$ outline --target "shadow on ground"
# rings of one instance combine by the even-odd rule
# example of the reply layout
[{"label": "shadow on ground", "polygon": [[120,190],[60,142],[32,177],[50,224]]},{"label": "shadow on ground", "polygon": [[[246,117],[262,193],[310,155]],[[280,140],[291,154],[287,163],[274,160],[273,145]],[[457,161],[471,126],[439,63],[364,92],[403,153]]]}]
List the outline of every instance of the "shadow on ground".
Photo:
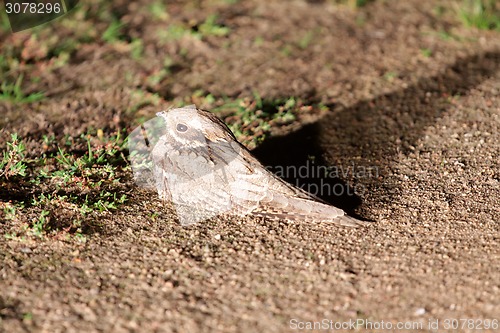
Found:
[{"label": "shadow on ground", "polygon": [[[365,161],[376,165],[383,175],[400,152],[407,154],[412,151],[427,128],[436,123],[437,119],[455,108],[451,100],[453,96],[464,94],[495,74],[500,69],[500,53],[494,52],[487,53],[459,59],[437,76],[422,78],[408,88],[383,95],[371,100],[366,100],[349,107],[335,111],[336,105],[328,105],[334,111],[315,123],[307,125],[296,131],[287,135],[270,138],[252,152],[265,165],[274,169],[281,166],[290,166],[296,169],[312,163],[317,167],[326,167],[331,166],[326,155],[334,159],[348,159],[359,155]],[[324,200],[341,208],[352,215],[358,206],[362,204],[361,198],[347,189],[340,196],[318,195]],[[341,178],[293,177],[289,176],[284,179],[303,188],[319,186],[325,181],[333,188],[339,186],[350,189],[349,185]],[[324,148],[321,140],[328,142],[328,149]]]}]

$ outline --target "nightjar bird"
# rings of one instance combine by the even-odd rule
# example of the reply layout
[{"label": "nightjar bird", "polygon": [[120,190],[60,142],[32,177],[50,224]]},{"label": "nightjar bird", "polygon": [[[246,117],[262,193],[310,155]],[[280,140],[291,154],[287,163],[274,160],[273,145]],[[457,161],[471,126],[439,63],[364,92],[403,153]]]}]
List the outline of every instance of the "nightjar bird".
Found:
[{"label": "nightjar bird", "polygon": [[[266,218],[287,220],[291,221],[324,222],[353,227],[366,223],[346,215],[343,210],[327,204],[315,196],[284,181],[269,171],[241,144],[237,140],[225,123],[212,113],[198,109],[193,105],[157,113],[158,117],[148,122],[130,138],[131,161],[136,181],[143,185],[156,188],[160,198],[173,202],[181,225],[189,225],[222,214],[244,216],[249,214]],[[140,142],[139,137],[147,137],[146,144]]]}]

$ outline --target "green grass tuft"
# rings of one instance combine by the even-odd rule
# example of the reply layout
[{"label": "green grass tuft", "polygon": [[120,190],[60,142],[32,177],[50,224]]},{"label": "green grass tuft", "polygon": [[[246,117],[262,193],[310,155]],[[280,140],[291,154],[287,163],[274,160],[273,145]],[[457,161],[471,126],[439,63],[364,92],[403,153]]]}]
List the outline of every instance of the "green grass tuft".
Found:
[{"label": "green grass tuft", "polygon": [[463,0],[458,9],[458,14],[461,20],[466,26],[486,30],[495,30],[500,31],[500,4],[495,0]]},{"label": "green grass tuft", "polygon": [[42,237],[50,232],[59,232],[63,230],[77,235],[82,233],[82,223],[89,215],[95,221],[99,214],[116,209],[127,200],[127,196],[121,192],[122,185],[119,176],[126,167],[126,159],[124,152],[127,142],[118,134],[109,138],[102,137],[102,131],[97,131],[97,137],[83,134],[79,139],[78,146],[86,145],[86,150],[68,150],[72,146],[65,145],[59,146],[54,136],[43,136],[44,149],[50,152],[31,158],[27,158],[25,144],[13,133],[0,162],[0,187],[15,188],[24,192],[13,203],[0,201],[4,217],[8,220],[20,220],[20,216],[31,216],[27,223],[14,233],[10,233],[5,237],[17,237],[22,234]]},{"label": "green grass tuft", "polygon": [[3,82],[0,87],[0,101],[5,101],[15,103],[30,103],[42,100],[44,97],[44,93],[40,92],[26,94],[23,92],[21,87],[23,79],[23,75],[20,75],[17,79],[15,83],[10,83],[7,81]]},{"label": "green grass tuft", "polygon": [[0,178],[4,177],[4,178],[8,179],[14,177],[22,177],[26,176],[26,172],[27,166],[25,162],[25,153],[26,149],[24,143],[18,139],[17,134],[11,134],[11,141],[7,143],[7,150],[3,152],[2,158],[0,162]]}]

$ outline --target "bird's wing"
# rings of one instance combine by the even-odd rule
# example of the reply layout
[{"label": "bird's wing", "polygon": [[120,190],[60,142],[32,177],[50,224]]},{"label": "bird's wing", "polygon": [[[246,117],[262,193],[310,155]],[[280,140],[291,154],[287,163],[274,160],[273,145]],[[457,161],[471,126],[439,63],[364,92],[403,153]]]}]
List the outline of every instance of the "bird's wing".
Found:
[{"label": "bird's wing", "polygon": [[[314,195],[290,184],[269,171],[265,170],[267,179],[266,186],[268,190],[264,192],[264,197],[260,199],[259,204],[252,211],[253,214],[269,218],[290,220],[295,221],[322,222],[334,223],[339,225],[355,227],[367,224],[365,222],[346,215],[344,211],[328,204]],[[259,165],[259,169],[264,167],[245,149],[243,155],[255,165]]]},{"label": "bird's wing", "polygon": [[365,225],[366,222],[358,220],[347,215],[343,210],[316,200],[312,198],[295,197],[274,191],[269,191],[267,196],[262,199],[258,207],[254,209],[253,214],[273,219],[279,219],[295,221],[302,221],[314,223],[332,223],[347,226],[355,227]]},{"label": "bird's wing", "polygon": [[213,142],[207,141],[206,145],[183,149],[178,147],[172,148],[161,141],[153,150],[153,159],[155,163],[155,173],[157,188],[160,196],[174,203],[181,223],[185,225],[196,223],[224,213],[242,216],[252,214],[269,218],[317,222],[331,222],[343,225],[355,226],[364,223],[346,215],[342,210],[324,203],[311,194],[287,183],[263,167],[258,160],[249,153],[247,149],[235,141],[225,141]]},{"label": "bird's wing", "polygon": [[290,184],[263,167],[257,159],[245,148],[241,146],[238,156],[233,162],[231,170],[238,170],[232,189],[232,198],[233,208],[240,208],[240,213],[246,214],[250,213],[269,218],[291,220],[295,221],[324,222],[354,227],[367,224],[366,223],[346,215],[344,211],[328,204],[312,194]]},{"label": "bird's wing", "polygon": [[245,159],[241,153],[241,146],[233,141],[208,142],[197,147],[173,148],[167,142],[160,140],[152,152],[155,169],[156,184],[159,196],[167,200],[171,200],[176,208],[181,223],[185,225],[199,222],[220,214],[227,213],[245,216],[257,207],[261,199],[265,197],[267,191],[266,176],[261,169],[256,171]]}]

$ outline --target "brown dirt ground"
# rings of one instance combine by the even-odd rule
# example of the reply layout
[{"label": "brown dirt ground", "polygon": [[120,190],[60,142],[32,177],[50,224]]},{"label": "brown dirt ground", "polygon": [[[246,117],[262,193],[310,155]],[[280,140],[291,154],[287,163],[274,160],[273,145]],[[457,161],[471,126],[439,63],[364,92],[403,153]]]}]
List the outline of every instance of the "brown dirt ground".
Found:
[{"label": "brown dirt ground", "polygon": [[[439,318],[442,332],[445,318],[500,319],[500,69],[500,39],[498,33],[464,28],[449,11],[439,15],[437,7],[451,8],[454,3],[431,1],[377,1],[355,10],[326,1],[269,1],[253,0],[231,5],[216,1],[185,5],[174,1],[168,8],[170,17],[165,21],[153,20],[141,11],[144,2],[114,4],[127,24],[127,36],[144,39],[144,61],[133,60],[120,43],[87,43],[78,48],[67,65],[45,72],[46,56],[30,55],[26,41],[29,32],[1,36],[1,42],[25,49],[26,61],[40,61],[40,81],[33,87],[50,94],[44,102],[18,106],[0,104],[2,141],[13,131],[28,139],[30,149],[36,152],[41,135],[50,133],[78,135],[90,128],[103,128],[109,132],[122,128],[133,128],[134,121],[167,107],[172,100],[185,100],[198,88],[215,96],[250,97],[255,90],[265,98],[295,97],[327,104],[331,111],[294,133],[283,133],[266,141],[254,152],[269,164],[303,163],[308,154],[317,154],[326,164],[346,167],[351,165],[378,168],[378,176],[348,174],[340,180],[362,190],[357,198],[336,199],[339,206],[374,222],[367,228],[353,230],[325,225],[287,224],[251,219],[220,219],[186,228],[177,225],[171,211],[150,192],[140,191],[130,182],[124,184],[130,200],[115,212],[101,216],[101,228],[88,234],[85,244],[60,238],[0,240],[0,332],[290,332],[290,320],[317,321],[327,318],[338,322],[361,318],[384,322],[414,321],[423,323],[426,332],[428,320]],[[201,22],[210,13],[218,13],[218,22],[232,29],[227,37],[188,38],[158,45],[154,31],[173,22]],[[129,112],[132,90],[139,88],[160,94],[166,101]],[[160,69],[167,54],[174,60],[173,73],[159,84],[145,85],[146,76]],[[298,43],[310,31],[315,32],[308,46],[302,49]],[[6,221],[0,224],[2,232],[13,226]],[[431,55],[426,57],[421,50],[430,49]]]}]

